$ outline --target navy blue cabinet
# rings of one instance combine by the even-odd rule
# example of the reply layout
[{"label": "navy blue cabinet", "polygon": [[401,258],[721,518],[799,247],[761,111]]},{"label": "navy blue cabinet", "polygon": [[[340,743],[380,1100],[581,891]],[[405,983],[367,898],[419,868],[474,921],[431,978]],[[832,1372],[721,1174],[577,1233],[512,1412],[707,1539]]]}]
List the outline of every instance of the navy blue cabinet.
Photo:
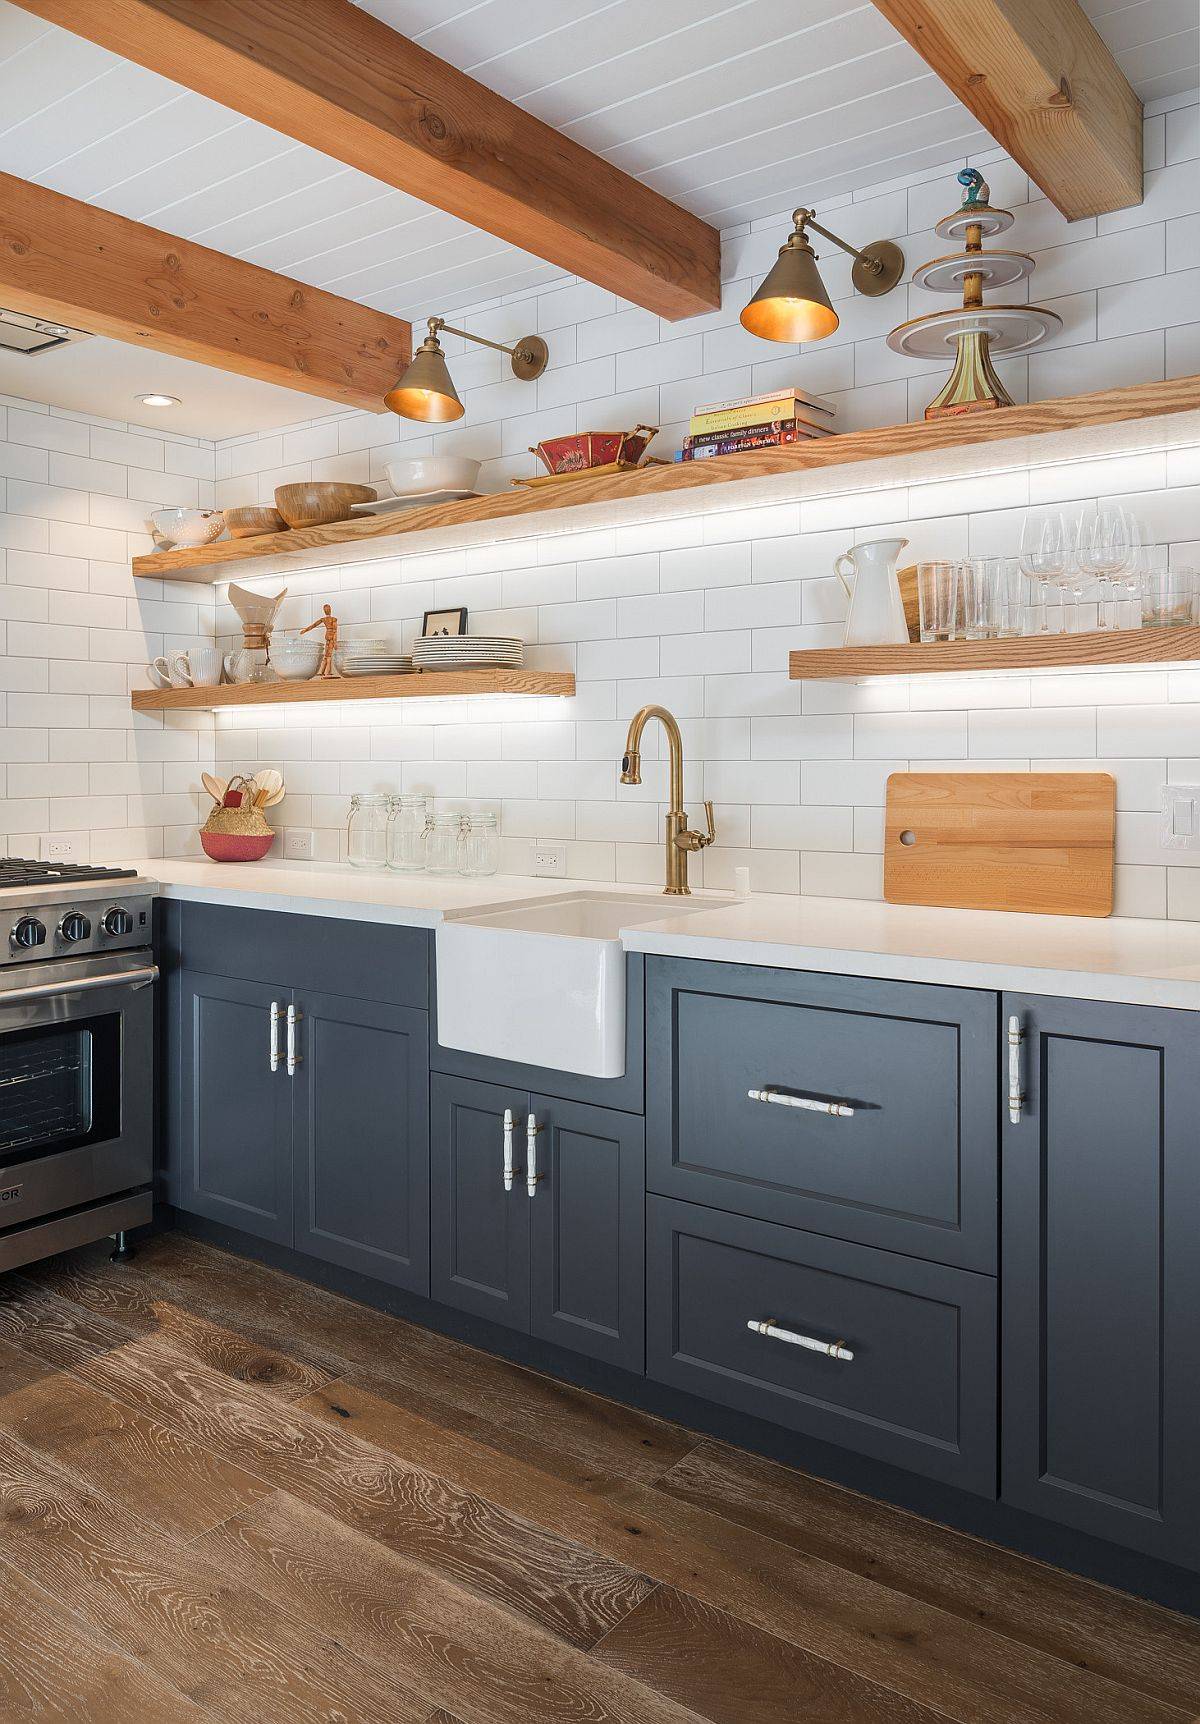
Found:
[{"label": "navy blue cabinet", "polygon": [[[436,1300],[528,1333],[531,1291],[529,1268],[530,1208],[524,1185],[523,1131],[528,1107],[527,1092],[435,1073],[431,1082],[431,1293]],[[511,1172],[505,1176],[504,1121],[506,1109],[513,1120]]]},{"label": "navy blue cabinet", "polygon": [[1003,1499],[1066,1525],[1182,1565],[1200,1569],[1200,1020],[1186,1012],[1013,995],[1002,1002],[1021,1036],[1016,1070],[1020,1118],[1003,1127]]},{"label": "navy blue cabinet", "polygon": [[658,1194],[994,1274],[997,1254],[997,996],[977,991],[652,957],[647,964],[647,1160],[649,1188]]},{"label": "navy blue cabinet", "polygon": [[[432,1080],[432,1292],[443,1302],[593,1357],[640,1372],[644,1356],[643,1122],[639,1116],[437,1073]],[[506,1147],[506,1111],[512,1121]]]},{"label": "navy blue cabinet", "polygon": [[533,1095],[529,1102],[537,1125],[537,1193],[530,1202],[531,1328],[533,1335],[640,1373],[644,1360],[644,1121],[639,1117],[591,1106]]},{"label": "navy blue cabinet", "polygon": [[285,1074],[269,1070],[271,1004],[288,1001],[288,990],[265,983],[185,971],[177,977],[179,1073],[178,1120],[173,1136],[172,1199],[183,1209],[275,1243],[292,1244],[292,1098]]},{"label": "navy blue cabinet", "polygon": [[[430,1078],[429,936],[417,931],[183,904],[159,916],[168,1076],[166,1195],[182,1209],[372,1278],[798,1434],[992,1499],[998,1537],[1031,1514],[1130,1552],[1200,1571],[1200,1018],[1191,1013],[656,957],[630,964],[627,1076],[609,1085],[434,1049]],[[1018,1119],[1009,1120],[1005,1027],[1018,1027]],[[287,1071],[287,1006],[297,1011],[294,1070]],[[276,1070],[271,1063],[271,1003],[280,1010]]]},{"label": "navy blue cabinet", "polygon": [[[169,1081],[164,1192],[178,1208],[416,1293],[429,1293],[428,987],[428,936],[418,931],[186,904],[166,920],[159,952],[167,965],[165,1051],[178,1088]],[[289,1063],[288,1008],[296,1019],[290,1037],[295,1058]]]},{"label": "navy blue cabinet", "polygon": [[306,1253],[418,1293],[429,1289],[428,1016],[421,1010],[305,990],[297,995],[297,1063],[293,1091],[293,1201],[295,1248]]}]

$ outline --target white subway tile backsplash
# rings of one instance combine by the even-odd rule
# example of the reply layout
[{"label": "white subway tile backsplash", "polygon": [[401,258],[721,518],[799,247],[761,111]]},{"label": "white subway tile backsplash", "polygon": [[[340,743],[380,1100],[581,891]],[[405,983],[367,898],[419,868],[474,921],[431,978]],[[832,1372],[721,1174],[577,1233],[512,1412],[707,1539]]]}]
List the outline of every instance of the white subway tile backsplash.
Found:
[{"label": "white subway tile backsplash", "polygon": [[616,603],[616,632],[623,636],[675,635],[700,630],[706,626],[706,595],[700,589],[620,598]]},{"label": "white subway tile backsplash", "polygon": [[967,755],[967,714],[962,712],[894,712],[890,713],[861,713],[854,716],[854,754],[863,759],[889,759],[904,757],[914,761],[942,758],[956,760]]},{"label": "white subway tile backsplash", "polygon": [[663,675],[706,673],[744,672],[751,668],[751,635],[748,629],[664,636],[661,640],[659,650],[659,664]]},{"label": "white subway tile backsplash", "polygon": [[707,589],[714,586],[748,584],[751,578],[751,544],[744,542],[720,542],[662,551],[659,558],[659,583],[664,592],[688,589]]}]

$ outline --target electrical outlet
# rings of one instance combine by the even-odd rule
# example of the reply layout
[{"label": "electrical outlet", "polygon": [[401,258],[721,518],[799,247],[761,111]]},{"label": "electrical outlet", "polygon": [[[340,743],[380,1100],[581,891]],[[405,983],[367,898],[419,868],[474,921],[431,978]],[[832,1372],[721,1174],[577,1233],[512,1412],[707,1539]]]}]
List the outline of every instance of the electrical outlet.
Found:
[{"label": "electrical outlet", "polygon": [[314,834],[311,828],[287,828],[284,835],[284,859],[303,860],[312,860],[314,852]]},{"label": "electrical outlet", "polygon": [[564,877],[566,872],[566,848],[564,842],[535,840],[533,844],[533,862],[532,871],[535,876],[552,877]]},{"label": "electrical outlet", "polygon": [[41,861],[55,863],[81,862],[85,859],[82,852],[82,846],[78,839],[62,835],[43,834],[40,839]]}]

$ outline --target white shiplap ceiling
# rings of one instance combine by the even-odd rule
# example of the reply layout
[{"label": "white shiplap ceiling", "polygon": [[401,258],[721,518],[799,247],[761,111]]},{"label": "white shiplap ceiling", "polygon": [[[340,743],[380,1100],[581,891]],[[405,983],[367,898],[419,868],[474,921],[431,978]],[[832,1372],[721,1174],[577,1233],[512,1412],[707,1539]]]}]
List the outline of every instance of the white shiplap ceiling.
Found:
[{"label": "white shiplap ceiling", "polygon": [[[983,130],[871,5],[836,0],[419,0],[360,0],[372,14],[720,228],[895,177],[991,144]],[[389,312],[413,318],[551,282],[559,269],[0,0],[0,169]],[[1144,100],[1167,95],[1200,82],[1196,0],[1082,0]],[[29,394],[32,365],[57,388],[80,388],[108,345],[94,341],[71,351],[70,361],[0,359],[0,391]],[[230,377],[240,424],[221,418],[220,433],[319,412],[311,398]],[[139,353],[135,388],[163,387]],[[126,410],[89,401],[86,409],[128,419]]]}]

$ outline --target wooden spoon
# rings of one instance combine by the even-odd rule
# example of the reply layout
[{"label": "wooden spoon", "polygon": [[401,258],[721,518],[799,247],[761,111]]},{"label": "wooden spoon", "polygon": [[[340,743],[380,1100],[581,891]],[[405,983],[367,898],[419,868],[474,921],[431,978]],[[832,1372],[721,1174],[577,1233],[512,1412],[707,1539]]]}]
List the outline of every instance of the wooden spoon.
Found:
[{"label": "wooden spoon", "polygon": [[201,777],[205,789],[214,800],[218,806],[222,805],[228,782],[206,772],[202,772]]}]

